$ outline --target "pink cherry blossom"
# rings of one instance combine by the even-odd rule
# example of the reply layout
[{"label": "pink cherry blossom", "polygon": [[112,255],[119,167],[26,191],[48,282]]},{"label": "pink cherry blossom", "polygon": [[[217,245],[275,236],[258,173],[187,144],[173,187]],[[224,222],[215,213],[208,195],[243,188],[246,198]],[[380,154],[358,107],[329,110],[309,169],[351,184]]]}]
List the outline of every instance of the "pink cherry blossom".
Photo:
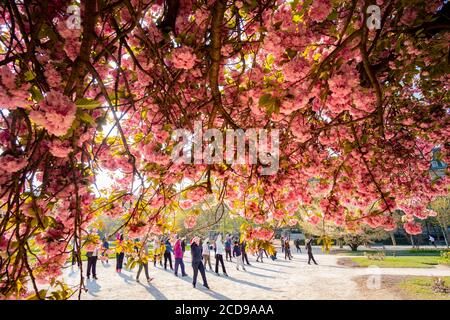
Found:
[{"label": "pink cherry blossom", "polygon": [[57,91],[51,90],[46,96],[38,105],[38,109],[30,112],[31,119],[37,124],[44,127],[48,132],[57,136],[61,136],[65,135],[75,119],[76,105],[72,102],[64,95]]},{"label": "pink cherry blossom", "polygon": [[25,158],[21,157],[17,158],[11,155],[8,155],[0,157],[0,170],[3,170],[10,173],[14,173],[21,170],[22,169],[27,166],[28,162]]},{"label": "pink cherry blossom", "polygon": [[193,68],[195,66],[197,59],[192,48],[185,46],[183,46],[179,48],[175,48],[172,53],[171,61],[172,61],[174,67],[180,69],[184,69],[188,70]]},{"label": "pink cherry blossom", "polygon": [[186,217],[184,221],[184,226],[189,229],[192,229],[196,224],[197,218],[198,217],[194,215],[190,215]]},{"label": "pink cherry blossom", "polygon": [[331,13],[332,9],[331,1],[329,0],[314,0],[311,6],[309,11],[309,15],[311,19],[317,22],[321,22],[326,19],[327,16]]},{"label": "pink cherry blossom", "polygon": [[49,149],[51,154],[56,157],[64,158],[68,156],[71,151],[72,153],[73,149],[70,145],[69,142],[63,142],[58,140],[54,140],[50,145]]},{"label": "pink cherry blossom", "polygon": [[405,223],[404,222],[403,226],[405,230],[408,234],[415,235],[420,234],[422,233],[422,229],[421,225],[413,221],[410,221]]}]

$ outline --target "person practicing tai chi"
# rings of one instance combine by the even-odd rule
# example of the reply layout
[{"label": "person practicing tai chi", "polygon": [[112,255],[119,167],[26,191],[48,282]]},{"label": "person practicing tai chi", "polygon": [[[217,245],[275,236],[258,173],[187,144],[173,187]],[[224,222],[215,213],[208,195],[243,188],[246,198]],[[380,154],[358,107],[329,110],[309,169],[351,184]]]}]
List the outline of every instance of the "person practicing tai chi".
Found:
[{"label": "person practicing tai chi", "polygon": [[185,266],[183,261],[184,251],[182,250],[181,241],[180,239],[177,239],[175,243],[174,248],[175,268],[174,272],[175,276],[178,276],[178,268],[180,265],[181,269],[181,273],[183,277],[188,275],[185,272]]},{"label": "person practicing tai chi", "polygon": [[295,246],[297,251],[295,252],[299,253],[298,252],[302,253],[301,251],[300,240],[298,237],[295,241],[294,239],[294,244]]},{"label": "person practicing tai chi", "polygon": [[248,265],[252,265],[249,263],[248,256],[246,250],[247,244],[245,240],[241,243],[240,248],[241,246],[242,260]]},{"label": "person practicing tai chi", "polygon": [[184,254],[186,248],[186,244],[185,240],[186,242],[185,238],[182,238],[181,243],[181,247]]},{"label": "person practicing tai chi", "polygon": [[116,240],[117,240],[116,251],[116,271],[117,273],[121,273],[123,266],[124,256],[124,252],[122,246],[123,239],[123,234],[118,234]]},{"label": "person practicing tai chi", "polygon": [[437,247],[435,243],[435,238],[433,236],[429,235],[429,240],[431,244],[435,247]]},{"label": "person practicing tai chi", "polygon": [[286,239],[284,244],[285,252],[285,260],[290,259],[288,260],[292,260],[292,258],[290,246],[289,239]]},{"label": "person practicing tai chi", "polygon": [[148,264],[149,254],[148,249],[147,238],[147,236],[143,242],[142,242],[141,246],[142,247],[137,250],[139,261],[139,266],[138,271],[136,276],[136,280],[139,284],[140,281],[139,278],[142,271],[144,268],[145,275],[148,283],[150,284],[150,282],[154,279],[149,276]]},{"label": "person practicing tai chi", "polygon": [[102,261],[102,264],[105,260],[107,264],[108,262],[108,256],[109,244],[108,240],[104,237],[102,241],[102,250],[101,257],[104,258],[100,261]]},{"label": "person practicing tai chi", "polygon": [[172,259],[172,254],[173,250],[170,242],[168,238],[165,242],[164,261],[164,269],[167,270],[167,262],[169,262],[170,268],[172,270],[173,270]]},{"label": "person practicing tai chi", "polygon": [[257,257],[256,261],[258,262],[262,262],[263,264],[264,249],[261,247],[259,247],[257,253]]},{"label": "person practicing tai chi", "polygon": [[231,252],[232,254],[232,248],[231,241],[232,241],[229,235],[226,236],[225,246],[226,260],[231,262],[232,261],[232,257]]},{"label": "person practicing tai chi", "polygon": [[96,273],[96,267],[98,256],[98,247],[97,244],[94,248],[86,252],[87,260],[87,279],[90,279],[90,275],[92,271],[93,279],[97,280],[98,279]]},{"label": "person practicing tai chi", "polygon": [[78,248],[78,244],[75,237],[74,238],[72,241],[72,245],[73,249],[72,250],[72,271],[75,264],[77,264],[78,267],[80,267],[80,263],[78,255],[79,251]]},{"label": "person practicing tai chi", "polygon": [[204,266],[202,262],[202,252],[201,248],[199,244],[200,239],[198,237],[194,237],[191,241],[191,254],[192,258],[193,278],[193,286],[195,289],[197,280],[197,278],[199,270],[203,281],[203,286],[208,289],[209,289],[208,282],[207,284],[206,274]]},{"label": "person practicing tai chi", "polygon": [[218,273],[219,267],[219,263],[220,263],[222,267],[223,273],[226,276],[228,276],[226,271],[223,259],[224,247],[223,243],[222,242],[222,237],[220,233],[217,237],[215,244],[216,246],[216,253],[215,257],[216,261],[215,270],[216,275],[219,275],[219,271]]},{"label": "person practicing tai chi", "polygon": [[202,246],[202,254],[205,267],[206,269],[207,263],[211,272],[213,270],[211,265],[210,250],[210,243],[208,238],[206,238],[203,243]]},{"label": "person practicing tai chi", "polygon": [[236,258],[236,269],[239,270],[239,266],[242,266],[243,270],[246,271],[244,264],[243,258],[240,247],[238,241],[235,241],[234,243],[233,250],[233,254]]},{"label": "person practicing tai chi", "polygon": [[306,245],[305,245],[307,253],[308,253],[308,264],[310,264],[311,260],[315,263],[314,264],[318,265],[318,264],[315,260],[312,251],[312,244],[313,238],[309,238],[306,242]]}]

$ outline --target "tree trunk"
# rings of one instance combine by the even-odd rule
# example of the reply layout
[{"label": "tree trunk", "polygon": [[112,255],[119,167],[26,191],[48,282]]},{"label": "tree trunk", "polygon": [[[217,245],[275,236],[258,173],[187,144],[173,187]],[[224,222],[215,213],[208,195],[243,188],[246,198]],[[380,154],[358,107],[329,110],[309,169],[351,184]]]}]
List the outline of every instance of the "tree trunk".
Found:
[{"label": "tree trunk", "polygon": [[441,226],[443,225],[440,225],[441,230],[444,237],[444,238],[446,245],[447,249],[449,247],[448,238],[446,230]]},{"label": "tree trunk", "polygon": [[397,246],[395,237],[394,232],[390,232],[390,235],[393,246]]},{"label": "tree trunk", "polygon": [[347,244],[349,245],[352,251],[357,251],[357,249],[359,245],[360,244],[352,243]]}]

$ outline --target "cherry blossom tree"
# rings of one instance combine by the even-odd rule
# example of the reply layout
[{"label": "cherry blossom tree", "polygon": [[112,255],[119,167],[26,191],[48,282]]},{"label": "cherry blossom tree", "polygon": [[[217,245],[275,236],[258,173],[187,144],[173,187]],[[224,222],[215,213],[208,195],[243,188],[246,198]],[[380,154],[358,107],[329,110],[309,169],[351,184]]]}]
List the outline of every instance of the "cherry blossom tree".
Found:
[{"label": "cherry blossom tree", "polygon": [[[215,209],[226,205],[232,214],[247,219],[242,231],[248,242],[271,241],[274,227],[296,224],[295,216],[300,209],[303,219],[312,224],[327,220],[351,231],[366,225],[375,228],[392,229],[394,209],[403,210],[406,231],[413,234],[421,231],[414,218],[425,219],[434,213],[425,207],[435,197],[447,193],[448,175],[432,181],[428,171],[433,148],[440,145],[443,162],[449,163],[449,3],[441,0],[342,0],[260,0],[80,0],[21,0],[1,2],[0,12],[0,296],[11,298],[66,298],[75,293],[80,298],[84,282],[82,275],[77,286],[70,288],[58,280],[74,243],[79,249],[96,243],[91,234],[99,215],[122,222],[116,230],[134,237],[163,234],[169,230],[173,215],[208,201]],[[172,162],[171,153],[178,142],[171,138],[176,129],[194,130],[194,122],[201,122],[203,130],[214,128],[221,130],[259,128],[280,131],[280,167],[275,175],[261,175],[265,163],[247,164],[181,164]],[[372,28],[369,5],[379,6],[379,28]],[[187,226],[195,229],[194,210]],[[52,284],[50,291],[42,290],[42,284]]]}]

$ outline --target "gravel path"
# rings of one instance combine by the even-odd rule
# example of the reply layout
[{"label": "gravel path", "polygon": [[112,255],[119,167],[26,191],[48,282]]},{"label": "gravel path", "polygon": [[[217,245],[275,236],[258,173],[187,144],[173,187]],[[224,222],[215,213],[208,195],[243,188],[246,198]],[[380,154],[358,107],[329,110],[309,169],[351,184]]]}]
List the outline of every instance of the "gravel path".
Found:
[{"label": "gravel path", "polygon": [[[82,299],[219,299],[223,300],[232,299],[395,299],[399,298],[394,292],[382,287],[379,283],[384,275],[450,276],[450,268],[442,266],[434,268],[354,268],[338,265],[336,260],[343,256],[324,255],[318,247],[314,249],[319,266],[307,264],[307,257],[305,253],[299,254],[293,253],[294,259],[290,261],[278,258],[275,262],[265,258],[263,263],[256,262],[254,257],[250,255],[249,259],[252,265],[247,267],[247,271],[237,271],[234,263],[225,262],[229,277],[217,276],[213,272],[207,271],[207,277],[211,290],[207,290],[202,287],[201,279],[198,280],[197,289],[192,289],[192,271],[189,252],[185,260],[188,277],[176,277],[169,269],[165,271],[162,267],[149,266],[150,275],[154,278],[151,285],[147,285],[144,273],[141,274],[141,283],[136,283],[135,278],[137,267],[133,271],[123,270],[121,274],[115,273],[115,260],[110,260],[108,264],[97,263],[97,272],[98,280],[88,280],[87,284],[88,292],[82,294]],[[79,272],[77,268],[72,271],[69,266],[64,273],[64,280],[70,284],[76,284],[79,280]],[[369,276],[365,286],[358,285],[357,278],[363,276]]]}]

